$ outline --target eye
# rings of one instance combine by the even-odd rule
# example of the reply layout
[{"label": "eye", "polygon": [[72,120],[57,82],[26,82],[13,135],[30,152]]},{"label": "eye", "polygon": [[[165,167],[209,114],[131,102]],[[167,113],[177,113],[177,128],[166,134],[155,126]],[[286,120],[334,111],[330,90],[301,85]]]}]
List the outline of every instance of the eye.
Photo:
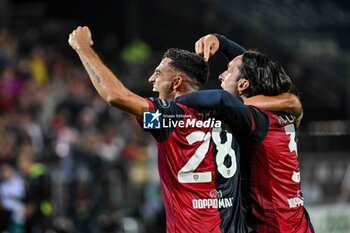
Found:
[{"label": "eye", "polygon": [[230,73],[234,71],[234,67],[228,65],[227,68],[227,72]]}]

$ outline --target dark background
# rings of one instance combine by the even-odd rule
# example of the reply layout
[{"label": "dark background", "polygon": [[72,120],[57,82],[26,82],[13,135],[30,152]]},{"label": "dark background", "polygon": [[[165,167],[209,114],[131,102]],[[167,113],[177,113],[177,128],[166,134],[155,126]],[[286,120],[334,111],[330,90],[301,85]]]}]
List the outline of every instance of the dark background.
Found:
[{"label": "dark background", "polygon": [[[350,197],[350,48],[350,1],[306,0],[302,1],[292,0],[126,0],[84,1],[80,0],[46,1],[2,0],[0,4],[0,24],[14,35],[18,42],[18,58],[31,56],[34,48],[44,48],[48,57],[60,56],[73,69],[80,69],[80,76],[86,76],[78,58],[67,42],[69,33],[79,26],[89,26],[92,32],[94,43],[94,48],[105,62],[129,88],[142,96],[154,96],[147,80],[160,60],[162,53],[173,46],[194,51],[194,44],[197,39],[209,33],[223,34],[246,48],[256,49],[278,60],[295,83],[299,90],[304,109],[304,117],[299,130],[299,149],[300,163],[304,180],[304,192],[306,199],[311,196],[309,205],[319,205],[325,203],[349,203]],[[142,143],[130,142],[131,134],[142,134],[130,125],[128,117],[123,116],[125,128],[118,126],[127,146],[121,154],[126,157],[133,155],[134,143],[142,147]],[[210,59],[211,76],[207,88],[219,88],[218,75],[226,68],[227,62],[220,54]],[[125,49],[132,47],[136,41],[141,41],[148,49],[144,58],[128,63],[122,55]],[[121,209],[117,216],[132,216],[151,227],[151,221],[137,211],[137,207],[129,201]],[[109,178],[114,176],[109,174],[107,184],[126,187],[125,195],[146,189],[144,183],[136,185],[135,189],[130,188],[135,183],[116,181]],[[76,100],[68,94],[70,110],[73,116],[81,110],[75,106]],[[134,197],[143,204],[147,198],[143,195]],[[125,170],[133,166],[135,160],[128,160]],[[46,138],[48,148],[54,147],[50,137]],[[52,165],[51,159],[41,155],[41,159]],[[99,122],[99,127],[106,131],[106,126]],[[70,216],[59,211],[58,216]],[[89,86],[86,90],[94,92],[93,87]],[[58,158],[57,152],[49,155]],[[121,205],[122,200],[118,199],[116,204]],[[120,161],[113,162],[120,167]],[[149,232],[157,232],[146,227]],[[63,76],[67,79],[72,76]]]},{"label": "dark background", "polygon": [[[153,51],[162,52],[171,47],[179,47],[193,51],[195,41],[200,37],[206,34],[215,32],[223,34],[247,48],[255,48],[279,60],[284,66],[299,88],[305,108],[312,108],[304,113],[306,121],[316,120],[349,119],[349,90],[348,71],[349,55],[350,25],[349,3],[345,1],[272,1],[218,1],[200,0],[140,1],[136,0],[122,1],[58,1],[9,1],[8,23],[16,27],[22,25],[24,20],[27,25],[38,25],[48,31],[54,20],[63,19],[71,24],[63,29],[63,33],[55,36],[54,41],[65,41],[69,33],[78,25],[88,25],[92,31],[96,50],[102,50],[102,42],[107,37],[114,42],[114,51],[107,51],[117,56],[119,49],[126,46],[136,39],[141,39],[149,45]],[[208,87],[217,87],[216,77],[226,65],[219,55],[212,59],[211,73],[212,81]],[[63,51],[75,59],[68,47],[63,44]],[[49,44],[51,38],[46,38]]]}]

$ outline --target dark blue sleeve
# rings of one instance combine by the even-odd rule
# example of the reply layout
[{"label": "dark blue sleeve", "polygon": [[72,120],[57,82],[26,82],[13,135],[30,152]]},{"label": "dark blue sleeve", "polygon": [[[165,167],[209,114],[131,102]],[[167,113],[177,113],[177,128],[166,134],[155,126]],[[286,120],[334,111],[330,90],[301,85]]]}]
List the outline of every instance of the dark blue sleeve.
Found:
[{"label": "dark blue sleeve", "polygon": [[[234,96],[228,92],[224,90],[220,90],[218,89],[216,90],[203,90],[187,94],[180,97],[175,98],[175,102],[179,103],[195,108],[200,109],[217,108],[221,108],[228,104],[233,104],[236,106],[245,107],[245,106],[239,98]],[[232,103],[228,103],[231,99]]]},{"label": "dark blue sleeve", "polygon": [[228,92],[223,90],[204,90],[195,92],[176,98],[175,101],[193,108],[200,109],[220,109],[225,119],[233,128],[237,128],[241,131],[246,132],[250,132],[252,124],[252,116],[250,112],[248,107],[242,103],[242,100],[234,96]]},{"label": "dark blue sleeve", "polygon": [[220,109],[224,118],[222,119],[229,124],[232,129],[236,130],[245,137],[249,135],[254,137],[257,141],[261,141],[267,131],[268,125],[268,120],[267,116],[258,110],[251,106],[244,105],[241,98],[237,97],[226,91],[222,90],[204,90],[195,92],[176,98],[175,101],[193,108],[200,109]]},{"label": "dark blue sleeve", "polygon": [[240,45],[230,40],[224,36],[223,35],[215,34],[214,34],[217,38],[218,39],[220,44],[219,49],[220,52],[230,61],[235,57],[242,54],[247,50]]}]

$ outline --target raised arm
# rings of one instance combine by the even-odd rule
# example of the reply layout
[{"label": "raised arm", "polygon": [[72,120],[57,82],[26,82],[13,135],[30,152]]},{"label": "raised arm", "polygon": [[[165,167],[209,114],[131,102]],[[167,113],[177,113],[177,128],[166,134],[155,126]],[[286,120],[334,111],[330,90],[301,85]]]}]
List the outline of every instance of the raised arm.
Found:
[{"label": "raised arm", "polygon": [[224,36],[223,35],[215,34],[214,34],[218,40],[220,44],[219,49],[220,52],[230,61],[236,57],[237,56],[243,54],[246,50],[246,49],[242,47],[242,46],[235,42],[230,40]]},{"label": "raised arm", "polygon": [[112,106],[136,116],[141,117],[144,111],[148,111],[148,102],[143,98],[135,94],[126,88],[121,82],[101,60],[92,48],[93,42],[91,37],[91,33],[88,27],[79,27],[70,34],[68,42],[72,48],[76,51],[88,74],[92,83],[99,94],[108,104]]},{"label": "raised arm", "polygon": [[239,55],[244,53],[246,51],[243,47],[221,35],[217,34],[208,34],[208,35],[201,37],[195,44],[195,49],[196,53],[204,57],[205,60],[208,61],[210,57],[214,55],[218,50],[229,60],[231,60],[235,57]]}]

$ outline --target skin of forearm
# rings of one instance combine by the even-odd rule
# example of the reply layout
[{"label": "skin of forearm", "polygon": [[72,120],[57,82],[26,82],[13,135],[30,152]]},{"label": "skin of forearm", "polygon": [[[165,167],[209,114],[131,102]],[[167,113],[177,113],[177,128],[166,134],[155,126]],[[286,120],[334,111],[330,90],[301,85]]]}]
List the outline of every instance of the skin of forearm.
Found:
[{"label": "skin of forearm", "polygon": [[123,85],[114,75],[102,62],[96,53],[89,47],[84,48],[80,48],[77,52],[82,63],[89,76],[89,77],[95,88],[99,94],[107,103],[111,104],[112,97],[112,93],[116,93],[125,92],[125,88]]},{"label": "skin of forearm", "polygon": [[299,100],[295,95],[288,93],[283,93],[283,94],[276,96],[265,96],[259,95],[248,98],[243,98],[244,103],[247,105],[252,105],[257,107],[263,110],[274,111],[284,111],[290,113],[294,115],[298,118],[302,113],[302,106]]},{"label": "skin of forearm", "polygon": [[[129,91],[121,82],[111,71],[108,67],[104,65],[102,61],[91,47],[83,47],[85,48],[80,48],[76,51],[86,70],[93,85],[101,97],[110,105],[119,109],[127,112],[132,114],[136,116],[142,116],[142,111],[136,106],[139,106],[141,97],[137,98],[131,98],[137,96]],[[148,107],[145,103],[145,109]]]}]

